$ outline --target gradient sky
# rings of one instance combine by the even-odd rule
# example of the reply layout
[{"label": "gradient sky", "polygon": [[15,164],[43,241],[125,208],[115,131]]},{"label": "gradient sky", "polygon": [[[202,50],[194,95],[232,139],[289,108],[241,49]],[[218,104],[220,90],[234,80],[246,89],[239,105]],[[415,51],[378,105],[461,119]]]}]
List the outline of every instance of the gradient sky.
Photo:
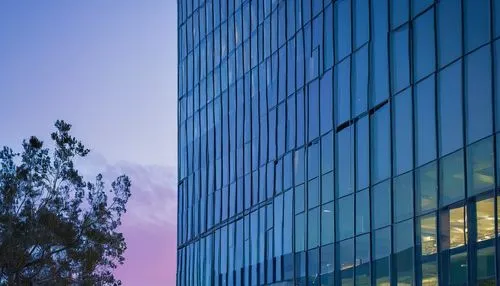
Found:
[{"label": "gradient sky", "polygon": [[47,140],[56,119],[63,119],[73,124],[73,133],[92,149],[91,155],[83,166],[85,173],[94,175],[99,171],[109,178],[126,172],[133,180],[133,194],[124,219],[123,230],[128,243],[125,265],[117,269],[117,276],[127,285],[175,285],[176,235],[176,189],[177,139],[176,118],[177,72],[176,0],[87,0],[83,1],[53,0],[2,0],[0,7],[0,144],[17,148],[23,139],[33,134]]}]

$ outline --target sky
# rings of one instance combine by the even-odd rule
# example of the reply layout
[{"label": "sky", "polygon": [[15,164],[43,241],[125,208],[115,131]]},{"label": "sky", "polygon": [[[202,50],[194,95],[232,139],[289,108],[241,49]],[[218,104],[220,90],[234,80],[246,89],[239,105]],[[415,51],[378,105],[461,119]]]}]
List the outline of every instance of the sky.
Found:
[{"label": "sky", "polygon": [[14,148],[20,146],[22,139],[34,135],[47,141],[56,119],[63,119],[73,125],[73,134],[84,142],[93,152],[82,165],[85,175],[101,172],[110,179],[124,173],[130,176],[133,184],[132,193],[123,222],[122,230],[127,241],[126,263],[115,272],[125,285],[175,285],[176,227],[177,129],[176,125],[177,69],[177,9],[175,0],[96,0],[74,1],[60,0],[2,0],[0,6],[0,143]]}]

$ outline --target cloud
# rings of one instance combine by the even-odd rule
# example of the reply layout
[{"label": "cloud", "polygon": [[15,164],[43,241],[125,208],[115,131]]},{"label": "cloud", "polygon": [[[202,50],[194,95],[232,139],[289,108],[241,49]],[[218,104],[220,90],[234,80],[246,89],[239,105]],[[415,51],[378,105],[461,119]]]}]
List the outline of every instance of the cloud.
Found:
[{"label": "cloud", "polygon": [[123,161],[111,164],[101,155],[94,152],[89,155],[88,160],[83,161],[79,164],[84,176],[88,178],[102,172],[105,179],[110,181],[122,174],[128,175],[132,182],[132,196],[127,205],[127,212],[123,219],[127,224],[150,225],[160,227],[171,226],[176,226],[177,222],[177,194],[176,185],[177,177],[175,168],[171,167],[156,165],[144,165]]},{"label": "cloud", "polygon": [[127,205],[127,213],[123,216],[121,229],[127,242],[127,250],[125,254],[125,264],[119,267],[115,272],[118,278],[122,280],[124,285],[175,285],[176,271],[176,238],[177,198],[176,183],[177,177],[175,168],[156,165],[144,165],[123,161],[111,164],[99,153],[93,152],[84,160],[77,162],[79,170],[87,180],[101,172],[105,179],[110,181],[122,174],[128,175],[132,181],[132,195]]}]

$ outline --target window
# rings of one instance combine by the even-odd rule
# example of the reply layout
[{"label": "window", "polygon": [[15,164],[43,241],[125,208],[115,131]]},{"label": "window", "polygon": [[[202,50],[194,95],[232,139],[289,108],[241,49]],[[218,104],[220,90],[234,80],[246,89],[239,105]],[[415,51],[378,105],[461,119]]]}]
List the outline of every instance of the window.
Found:
[{"label": "window", "polygon": [[494,206],[494,198],[488,198],[476,202],[475,211],[476,209],[475,218],[475,230],[476,236],[475,241],[477,242],[476,259],[477,259],[476,266],[477,280],[486,283],[495,284],[495,248],[493,242],[495,235]]},{"label": "window", "polygon": [[388,22],[388,1],[371,1],[370,5],[371,11],[370,20],[371,18],[371,23],[372,39],[370,49],[371,49],[370,60],[370,75],[371,96],[370,94],[371,102],[371,106],[375,106],[384,100],[388,98],[389,94],[388,63],[388,46],[387,42]]},{"label": "window", "polygon": [[300,186],[295,187],[295,207],[294,205],[295,214],[301,213],[301,212],[305,211],[305,198],[304,185],[300,185]]},{"label": "window", "polygon": [[471,145],[467,148],[468,176],[467,180],[468,182],[468,195],[472,196],[488,190],[494,189],[494,184],[495,182],[494,175],[493,137],[489,137]]},{"label": "window", "polygon": [[440,183],[441,205],[445,206],[465,198],[464,170],[464,155],[462,150],[456,152],[441,159],[440,169],[439,173],[440,179]]},{"label": "window", "polygon": [[415,121],[416,119],[415,133],[416,165],[420,166],[429,162],[436,158],[436,135],[435,130],[436,126],[435,111],[434,113],[435,107],[434,88],[435,84],[434,77],[432,76],[419,83],[415,87],[415,96],[414,100],[415,110]]},{"label": "window", "polygon": [[320,162],[320,145],[318,140],[311,145],[310,145],[307,150],[308,154],[308,179],[316,178],[319,174]]},{"label": "window", "polygon": [[402,222],[395,225],[393,234],[394,236],[394,263],[396,270],[396,275],[397,285],[413,285],[413,272],[414,274],[413,263],[413,220],[408,220],[403,222]]},{"label": "window", "polygon": [[[493,64],[494,64],[494,87],[495,95],[494,93],[495,103],[495,116],[496,114],[495,123],[496,131],[500,131],[500,41],[498,40],[494,42],[494,51],[493,49],[494,60]],[[497,16],[498,22],[500,27],[500,16]],[[500,4],[496,4],[495,7],[500,7]],[[500,14],[500,8],[497,8],[499,11],[498,15]]]},{"label": "window", "polygon": [[391,6],[391,28],[394,29],[407,22],[408,21],[409,11],[409,0],[390,0]]},{"label": "window", "polygon": [[351,0],[340,0],[335,2],[334,3],[334,26],[335,30],[334,34],[335,40],[335,50],[336,62],[338,62],[348,55],[351,51]]},{"label": "window", "polygon": [[363,189],[369,186],[369,135],[369,116],[365,116],[358,120],[356,124],[356,186],[357,190]]},{"label": "window", "polygon": [[336,190],[337,194],[337,197],[341,197],[353,192],[353,179],[354,163],[353,165],[354,156],[352,148],[352,136],[351,132],[352,128],[350,126],[337,133],[337,145],[336,143],[337,150],[336,154],[337,162],[336,168],[337,172],[337,186]]},{"label": "window", "polygon": [[[310,281],[314,281],[317,279],[320,269],[319,254],[319,250],[317,247],[316,249],[310,250],[308,251],[307,256],[307,262],[308,280]],[[279,272],[274,273],[279,275]],[[278,281],[282,279],[276,279]]]},{"label": "window", "polygon": [[356,234],[362,234],[370,231],[370,209],[369,190],[367,189],[356,193]]},{"label": "window", "polygon": [[434,10],[430,9],[422,15],[415,19],[413,29],[414,40],[413,44],[414,52],[413,50],[414,58],[413,64],[414,72],[414,80],[417,81],[428,75],[435,70],[435,45],[434,38],[435,40],[434,31],[435,31],[434,24]]},{"label": "window", "polygon": [[352,195],[342,198],[337,201],[337,208],[338,216],[337,214],[336,233],[336,239],[337,241],[345,239],[353,236],[354,232],[354,197],[355,196]]},{"label": "window", "polygon": [[294,240],[289,239],[294,234],[292,233],[293,227],[293,191],[287,191],[284,195],[284,202],[283,209],[284,207],[283,222],[283,253],[286,254],[292,253],[292,241]]},{"label": "window", "polygon": [[393,179],[393,206],[394,210],[393,214],[395,223],[412,217],[413,217],[413,172],[409,172],[399,176]]},{"label": "window", "polygon": [[321,197],[322,203],[326,203],[333,200],[334,198],[334,186],[333,177],[334,179],[333,171],[322,176],[321,195]]},{"label": "window", "polygon": [[309,84],[308,95],[308,118],[309,116],[308,125],[308,140],[310,141],[319,136],[320,121],[319,120],[319,81],[315,80]]},{"label": "window", "polygon": [[320,191],[319,178],[316,178],[310,181],[309,180],[307,193],[308,201],[307,199],[308,208],[310,209],[319,205],[320,199]]},{"label": "window", "polygon": [[367,110],[368,98],[367,96],[368,92],[368,48],[369,47],[365,46],[354,54],[353,58],[352,69],[352,96],[353,94],[352,103],[352,113],[354,117],[359,115]]},{"label": "window", "polygon": [[492,102],[491,97],[491,73],[490,46],[485,46],[466,57],[466,82],[467,114],[467,142],[471,143],[475,141],[491,134],[492,130],[492,113],[491,106]]},{"label": "window", "polygon": [[332,74],[331,70],[327,71],[321,78],[320,83],[320,105],[321,127],[321,134],[325,134],[333,128],[333,109]]},{"label": "window", "polygon": [[455,59],[461,56],[462,50],[462,31],[461,18],[462,12],[461,5],[461,1],[451,0],[442,0],[437,3],[437,29],[438,37],[437,35],[438,58],[439,66],[442,67],[453,61]]},{"label": "window", "polygon": [[378,230],[373,233],[373,240],[372,244],[373,254],[373,276],[374,276],[376,285],[390,285],[390,267],[391,245],[391,227],[387,227],[382,229]]},{"label": "window", "polygon": [[370,238],[369,234],[367,234],[356,237],[356,253],[355,255],[356,277],[355,279],[356,285],[370,285]]},{"label": "window", "polygon": [[439,154],[442,156],[454,151],[462,147],[463,143],[462,104],[462,90],[461,86],[462,80],[461,61],[459,61],[442,70],[438,76],[438,102],[439,143]]},{"label": "window", "polygon": [[294,235],[295,240],[295,252],[297,252],[304,251],[305,247],[305,217],[304,219],[305,213],[301,213],[295,216],[295,228],[294,226],[295,232],[294,230],[295,236]]},{"label": "window", "polygon": [[351,108],[351,97],[350,72],[350,59],[346,59],[346,60],[339,64],[334,70],[335,89],[336,111],[335,113],[336,117],[336,124],[337,126],[349,120],[351,116],[350,112]]},{"label": "window", "polygon": [[341,241],[338,245],[340,276],[341,285],[354,285],[354,240],[352,239]]},{"label": "window", "polygon": [[324,57],[324,68],[325,70],[331,67],[333,64],[334,49],[333,44],[334,39],[333,26],[333,5],[329,5],[324,11],[325,16],[324,17],[324,51],[323,49]]},{"label": "window", "polygon": [[353,15],[354,19],[353,23],[354,27],[353,29],[354,35],[354,49],[357,49],[367,42],[369,39],[369,6],[367,0],[353,0],[353,8],[354,10]]},{"label": "window", "polygon": [[[392,33],[391,42],[391,76],[392,90],[391,88],[393,94],[397,93],[407,87],[410,83],[410,72],[409,49],[409,42],[408,25],[405,25]],[[404,2],[402,1],[394,1],[392,2]]]},{"label": "window", "polygon": [[333,142],[334,138],[333,136],[334,132],[330,132],[321,138],[321,173],[323,174],[333,170],[334,160],[333,152],[334,152]]},{"label": "window", "polygon": [[308,249],[311,249],[316,247],[319,246],[320,238],[320,209],[318,206],[317,208],[310,210],[309,211],[307,216],[308,218]]},{"label": "window", "polygon": [[465,206],[459,206],[441,211],[440,216],[440,234],[441,256],[445,266],[439,270],[441,271],[444,279],[443,283],[447,285],[462,285],[467,283],[467,271],[462,270],[467,266],[467,247],[466,249],[467,237],[466,210]]},{"label": "window", "polygon": [[428,7],[433,4],[434,0],[419,0],[417,1],[413,0],[412,2],[411,0],[412,7],[411,5],[412,15],[414,17],[423,11]]},{"label": "window", "polygon": [[[322,282],[329,282],[327,281],[333,282],[334,262],[335,262],[334,249],[334,244],[330,244],[325,246],[321,247],[321,255],[320,272],[322,275],[322,279],[321,277]],[[327,283],[323,283],[328,285],[330,285]]]},{"label": "window", "polygon": [[294,152],[294,173],[295,185],[298,185],[304,182],[305,176],[305,160],[304,149],[302,148]]},{"label": "window", "polygon": [[465,52],[467,53],[485,43],[489,40],[490,32],[490,8],[489,1],[484,1],[464,0],[464,9],[465,47]]},{"label": "window", "polygon": [[371,191],[371,198],[372,222],[373,224],[372,229],[377,229],[389,225],[391,222],[391,190],[390,179],[373,187]]},{"label": "window", "polygon": [[[296,122],[295,100],[295,95],[293,95],[287,99],[287,130],[286,132],[287,136],[286,141],[288,146],[287,150],[292,150],[295,148],[296,132],[295,128],[296,126],[295,122]],[[240,125],[238,125],[238,128],[241,128]]]},{"label": "window", "polygon": [[371,152],[372,159],[371,163],[372,167],[371,172],[371,179],[373,183],[379,182],[389,177],[390,175],[391,150],[390,129],[390,110],[388,104],[378,110],[372,115],[371,144],[372,145]]},{"label": "window", "polygon": [[417,214],[421,214],[431,210],[434,210],[437,206],[437,170],[436,163],[434,162],[420,168],[415,171],[416,191],[416,200],[417,198],[416,207]]},{"label": "window", "polygon": [[417,255],[419,263],[418,267],[420,268],[421,276],[421,285],[438,285],[438,277],[437,252],[437,241],[436,218],[436,214],[432,213],[418,218],[416,222],[417,241],[416,242],[418,248]]},{"label": "window", "polygon": [[393,166],[394,174],[397,175],[401,174],[413,168],[413,135],[412,128],[413,130],[412,117],[412,98],[410,89],[408,89],[394,97],[393,114],[393,128],[394,138],[393,161],[394,165]]},{"label": "window", "polygon": [[296,101],[296,113],[297,117],[296,118],[297,122],[296,131],[296,144],[297,146],[301,146],[304,144],[305,140],[305,112],[304,108],[305,104],[304,101],[303,90],[299,90],[296,95],[297,96]]},{"label": "window", "polygon": [[325,245],[334,242],[334,202],[333,202],[326,204],[321,207],[321,245]]}]

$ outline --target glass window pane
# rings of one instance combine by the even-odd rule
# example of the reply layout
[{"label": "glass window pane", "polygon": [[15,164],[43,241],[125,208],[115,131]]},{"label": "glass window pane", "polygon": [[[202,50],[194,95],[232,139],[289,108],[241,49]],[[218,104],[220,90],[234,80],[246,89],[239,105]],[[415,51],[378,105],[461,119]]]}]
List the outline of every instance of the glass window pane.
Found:
[{"label": "glass window pane", "polygon": [[417,253],[420,263],[421,281],[422,285],[438,285],[437,252],[437,238],[436,219],[436,215],[434,213],[420,217],[417,221],[416,232],[417,230],[417,246],[420,251]]},{"label": "glass window pane", "polygon": [[491,134],[493,121],[492,114],[491,68],[490,47],[486,46],[474,52],[466,57],[465,64],[465,85],[467,113],[467,142],[471,143],[487,136]]},{"label": "glass window pane", "polygon": [[493,144],[493,137],[490,137],[475,143],[467,148],[468,172],[468,195],[472,196],[488,190],[494,189],[495,182]]},{"label": "glass window pane", "polygon": [[351,132],[352,130],[351,126],[350,126],[337,133],[336,155],[337,161],[336,167],[337,173],[337,186],[336,190],[337,194],[337,197],[341,197],[345,195],[353,192],[353,181],[354,163],[353,165],[354,156],[352,146],[352,136]]},{"label": "glass window pane", "polygon": [[336,62],[338,62],[345,57],[351,52],[351,0],[339,0],[334,3],[334,24],[335,30],[334,34],[335,40],[335,52]]},{"label": "glass window pane", "polygon": [[294,152],[294,172],[295,185],[298,185],[304,182],[305,178],[305,153],[303,148],[301,148]]},{"label": "glass window pane", "polygon": [[395,225],[393,234],[394,236],[394,251],[395,249],[394,258],[394,263],[396,270],[396,275],[397,285],[413,285],[413,260],[413,245],[414,247],[413,238],[413,220],[407,220],[407,221],[399,223]]},{"label": "glass window pane", "polygon": [[391,28],[393,29],[399,26],[408,21],[409,11],[409,0],[390,0],[391,4]]},{"label": "glass window pane", "polygon": [[320,208],[319,207],[309,211],[307,216],[308,218],[308,249],[311,249],[316,247],[319,246],[320,238],[320,229],[319,225],[320,221]]},{"label": "glass window pane", "polygon": [[462,12],[461,5],[461,1],[451,0],[442,0],[437,3],[437,24],[438,58],[439,66],[442,67],[451,62],[462,54],[462,31],[461,18]]},{"label": "glass window pane", "polygon": [[319,178],[316,178],[308,182],[307,197],[308,195],[308,208],[310,209],[319,205],[320,199],[320,191]]},{"label": "glass window pane", "polygon": [[492,240],[495,236],[495,224],[494,215],[495,211],[494,204],[494,198],[489,198],[477,202],[475,207],[476,211],[476,240],[478,243],[478,247],[476,255],[477,259],[476,268],[478,281],[485,280],[493,282],[495,275],[495,248]]},{"label": "glass window pane", "polygon": [[371,106],[375,106],[389,97],[388,61],[388,45],[387,41],[388,23],[388,0],[382,0],[380,1],[371,1],[370,5],[371,11],[370,20],[371,18],[371,28],[372,34],[370,61],[370,78]]},{"label": "glass window pane", "polygon": [[339,261],[340,273],[340,285],[354,285],[353,277],[354,271],[354,239],[349,239],[343,241],[338,244]]},{"label": "glass window pane", "polygon": [[295,187],[295,205],[294,210],[295,208],[295,214],[297,214],[303,212],[305,209],[305,200],[304,185],[300,185],[300,186]]},{"label": "glass window pane", "polygon": [[358,120],[356,124],[356,186],[357,190],[363,189],[369,186],[369,122],[369,116],[365,116]]},{"label": "glass window pane", "polygon": [[389,177],[391,168],[390,163],[391,162],[390,157],[391,144],[390,139],[390,110],[388,104],[375,112],[372,116],[372,125],[371,134],[372,142],[371,151],[372,159],[371,163],[372,167],[371,172],[371,177],[372,183],[377,183]]},{"label": "glass window pane", "polygon": [[461,150],[441,159],[440,164],[440,202],[441,206],[445,206],[460,200],[464,198],[465,194],[464,171],[464,164],[463,151]]},{"label": "glass window pane", "polygon": [[326,204],[321,207],[321,245],[325,245],[334,242],[334,202],[333,202]]},{"label": "glass window pane", "polygon": [[[392,93],[394,94],[402,90],[408,86],[410,82],[410,73],[409,50],[409,39],[408,26],[406,25],[393,32],[391,39],[391,75]],[[395,2],[404,2],[402,1],[392,1]]]},{"label": "glass window pane", "polygon": [[360,234],[364,233],[369,232],[370,228],[370,216],[369,191],[370,190],[366,189],[357,193],[356,194],[356,234]]},{"label": "glass window pane", "polygon": [[311,145],[307,148],[308,156],[308,179],[316,178],[319,174],[320,162],[320,145],[318,141],[316,141]]},{"label": "glass window pane", "polygon": [[437,164],[434,162],[416,170],[415,172],[416,200],[417,198],[416,206],[416,210],[418,214],[419,214],[435,209],[437,206]]},{"label": "glass window pane", "polygon": [[334,198],[334,181],[333,183],[334,178],[333,171],[322,176],[321,195],[321,199],[322,203],[326,203],[332,201]]},{"label": "glass window pane", "polygon": [[333,128],[333,96],[332,87],[333,89],[332,80],[332,74],[331,70],[327,71],[321,78],[320,83],[320,102],[321,130],[321,134],[324,134],[329,131]]},{"label": "glass window pane", "polygon": [[350,69],[350,60],[349,58],[337,65],[334,70],[334,78],[336,111],[335,112],[336,120],[335,122],[337,126],[349,120],[351,117],[350,110],[351,112],[351,98]]},{"label": "glass window pane", "polygon": [[410,131],[413,129],[412,118],[412,100],[411,91],[408,89],[394,97],[393,114],[393,131],[394,135],[393,164],[394,175],[399,175],[413,168],[413,132]]},{"label": "glass window pane", "polygon": [[[325,16],[324,17],[324,51],[323,49],[324,57],[324,68],[325,70],[329,68],[333,65],[334,48],[333,43],[334,45],[333,24],[333,5],[329,5],[324,12]],[[293,1],[289,1],[289,3],[293,3]]]},{"label": "glass window pane", "polygon": [[[308,251],[307,256],[307,266],[308,278],[309,282],[315,281],[317,279],[320,269],[319,254],[319,250],[318,248],[313,250]],[[279,272],[278,268],[274,274],[279,276]],[[276,280],[279,281],[279,277],[277,277]]]},{"label": "glass window pane", "polygon": [[390,179],[373,187],[371,191],[371,197],[372,205],[371,203],[372,213],[372,220],[373,224],[372,228],[377,229],[389,225],[391,222],[391,190]]},{"label": "glass window pane", "polygon": [[373,276],[374,276],[376,285],[390,285],[390,266],[391,244],[391,228],[387,227],[376,231],[373,234],[373,239],[372,243],[373,247]]},{"label": "glass window pane", "polygon": [[305,215],[306,214],[302,213],[295,216],[295,225],[294,230],[295,236],[294,234],[295,242],[295,252],[297,252],[304,251],[305,247]]},{"label": "glass window pane", "polygon": [[467,53],[485,43],[489,40],[490,32],[490,5],[488,1],[464,0],[464,16],[465,51]]},{"label": "glass window pane", "polygon": [[461,61],[458,61],[442,70],[438,76],[438,104],[439,108],[438,112],[439,120],[439,141],[440,155],[442,156],[454,151],[462,147],[463,143],[462,104],[462,76]]},{"label": "glass window pane", "polygon": [[349,196],[345,197],[338,200],[337,211],[338,211],[336,227],[336,239],[337,241],[345,239],[353,236],[354,232],[354,195]]},{"label": "glass window pane", "polygon": [[430,9],[425,13],[414,20],[413,32],[414,40],[414,52],[413,50],[414,58],[413,64],[414,72],[414,80],[417,81],[428,75],[435,70],[435,45],[434,38],[435,40],[434,31],[435,31],[434,24],[434,10]]},{"label": "glass window pane", "polygon": [[413,217],[413,172],[409,172],[394,178],[393,184],[393,193],[394,221],[397,222]]},{"label": "glass window pane", "polygon": [[355,270],[356,276],[356,280],[355,278],[356,285],[365,285],[367,286],[371,284],[370,281],[370,234],[367,234],[356,237],[356,249],[355,260],[356,272]]},{"label": "glass window pane", "polygon": [[322,246],[321,249],[321,265],[320,272],[321,274],[325,274],[334,272],[334,244],[328,244],[330,245]]},{"label": "glass window pane", "polygon": [[433,75],[415,86],[415,117],[416,121],[415,132],[415,141],[416,165],[420,166],[431,161],[436,158],[436,134],[435,130],[436,126],[435,111],[435,99],[434,95],[435,89],[435,81]]},{"label": "glass window pane", "polygon": [[333,170],[334,160],[333,154],[334,150],[333,146],[334,134],[335,133],[331,132],[321,138],[321,173],[323,174]]},{"label": "glass window pane", "polygon": [[367,110],[368,100],[367,93],[368,95],[368,46],[366,46],[356,52],[353,57],[352,70],[352,112],[354,118]]},{"label": "glass window pane", "polygon": [[[464,271],[464,267],[467,267],[467,248],[465,247],[467,242],[467,224],[466,211],[465,207],[461,206],[442,211],[440,215],[440,240],[441,250],[444,261],[447,265],[442,269],[442,278],[448,280],[449,285],[462,285],[467,283],[467,271]],[[447,283],[444,279],[443,283]]]},{"label": "glass window pane", "polygon": [[315,138],[319,136],[319,129],[320,125],[319,118],[319,81],[315,80],[309,84],[308,95],[308,140],[311,141]]},{"label": "glass window pane", "polygon": [[353,7],[354,11],[353,15],[354,19],[353,26],[354,24],[353,32],[354,30],[354,50],[360,47],[364,44],[369,40],[369,19],[370,21],[369,14],[369,5],[368,0],[353,0]]}]

